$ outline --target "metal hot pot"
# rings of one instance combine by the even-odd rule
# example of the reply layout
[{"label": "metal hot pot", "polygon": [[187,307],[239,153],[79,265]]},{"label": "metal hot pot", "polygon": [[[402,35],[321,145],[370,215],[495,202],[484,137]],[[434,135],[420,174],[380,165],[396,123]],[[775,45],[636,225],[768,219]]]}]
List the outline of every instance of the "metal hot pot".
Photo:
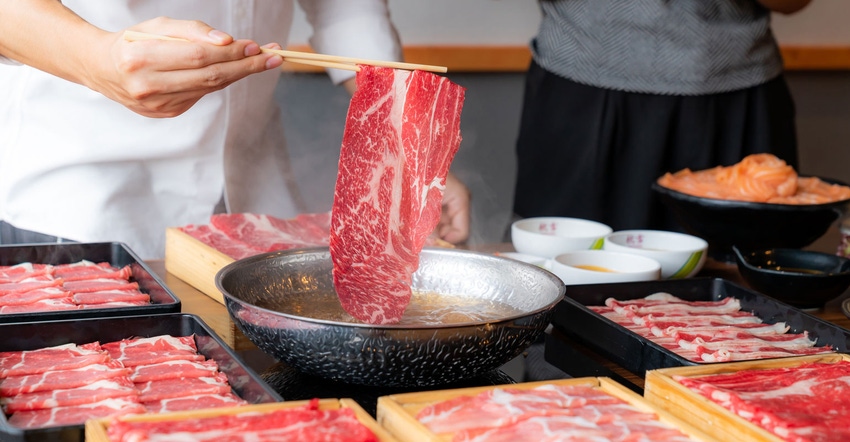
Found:
[{"label": "metal hot pot", "polygon": [[[453,249],[425,248],[420,255],[420,266],[413,276],[414,295],[408,310],[442,310],[448,320],[403,322],[392,325],[373,325],[357,322],[341,309],[332,281],[332,264],[328,247],[266,253],[234,262],[219,270],[215,281],[232,319],[244,334],[264,352],[301,371],[324,378],[353,384],[379,386],[424,386],[444,384],[470,378],[494,370],[523,352],[548,326],[553,309],[564,298],[565,286],[557,276],[537,266],[494,255]],[[452,318],[462,306],[485,313]]]}]

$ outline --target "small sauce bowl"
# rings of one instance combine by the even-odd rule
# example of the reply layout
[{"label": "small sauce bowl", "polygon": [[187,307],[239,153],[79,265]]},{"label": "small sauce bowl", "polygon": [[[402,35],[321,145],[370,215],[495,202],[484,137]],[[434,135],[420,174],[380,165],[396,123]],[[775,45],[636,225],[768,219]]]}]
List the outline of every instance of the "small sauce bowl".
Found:
[{"label": "small sauce bowl", "polygon": [[700,271],[706,262],[708,243],[701,238],[678,232],[655,230],[624,230],[613,232],[605,237],[602,249],[611,251],[641,255],[657,260],[661,265],[661,279],[679,279],[692,277]]},{"label": "small sauce bowl", "polygon": [[764,294],[799,308],[821,308],[826,302],[839,296],[850,286],[850,259],[827,253],[786,248],[781,248],[754,250],[743,250],[734,245],[733,249],[740,274],[750,287]]},{"label": "small sauce bowl", "polygon": [[511,224],[511,242],[517,252],[524,254],[547,258],[553,258],[559,254],[572,251],[594,249],[599,249],[602,245],[603,237],[613,231],[611,227],[595,221],[577,218],[559,217],[536,217],[521,219]]},{"label": "small sauce bowl", "polygon": [[643,281],[659,280],[661,272],[661,265],[656,260],[639,255],[600,250],[585,250],[560,254],[551,261],[551,267],[550,271],[562,279],[566,285],[605,283]]}]

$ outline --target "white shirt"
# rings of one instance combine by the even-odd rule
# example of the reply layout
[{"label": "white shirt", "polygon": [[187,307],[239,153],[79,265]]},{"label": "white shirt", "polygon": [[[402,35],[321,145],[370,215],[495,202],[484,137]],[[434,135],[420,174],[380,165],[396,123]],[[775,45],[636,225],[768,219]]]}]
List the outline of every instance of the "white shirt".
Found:
[{"label": "white shirt", "polygon": [[[145,118],[89,89],[23,65],[5,63],[0,68],[0,218],[16,227],[83,242],[124,242],[143,259],[163,258],[165,228],[207,223],[224,189],[228,211],[262,213],[286,217],[302,212],[290,196],[282,129],[274,92],[280,74],[277,70],[253,75],[207,96],[182,115],[168,119]],[[113,32],[157,16],[201,20],[238,38],[250,38],[262,45],[273,41],[286,46],[294,6],[292,0],[63,0],[64,4],[94,25]],[[399,59],[401,50],[384,0],[298,0],[315,29],[309,43],[317,52],[377,59]],[[334,82],[343,81],[349,73],[334,70],[330,75]]]}]

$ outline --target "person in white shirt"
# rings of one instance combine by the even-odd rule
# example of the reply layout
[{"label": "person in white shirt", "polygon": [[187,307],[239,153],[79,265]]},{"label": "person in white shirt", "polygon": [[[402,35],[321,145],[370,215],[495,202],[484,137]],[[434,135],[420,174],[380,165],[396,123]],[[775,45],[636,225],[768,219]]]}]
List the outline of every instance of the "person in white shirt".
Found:
[{"label": "person in white shirt", "polygon": [[[206,223],[222,197],[227,210],[290,217],[303,211],[289,195],[280,114],[273,96],[283,62],[280,56],[261,52],[260,43],[276,48],[286,44],[295,5],[292,0],[63,0],[20,0],[0,3],[0,222],[0,235],[36,233],[81,242],[124,241],[145,260],[163,258],[166,227]],[[385,0],[298,0],[314,30],[309,43],[317,52],[374,59],[400,60],[400,43]],[[444,219],[438,229],[443,240],[456,243],[467,239],[469,227],[469,194],[465,186],[450,174],[444,200]],[[180,38],[190,42],[152,40],[129,42],[122,37],[125,29]],[[353,73],[330,70],[331,80],[353,89]]]}]

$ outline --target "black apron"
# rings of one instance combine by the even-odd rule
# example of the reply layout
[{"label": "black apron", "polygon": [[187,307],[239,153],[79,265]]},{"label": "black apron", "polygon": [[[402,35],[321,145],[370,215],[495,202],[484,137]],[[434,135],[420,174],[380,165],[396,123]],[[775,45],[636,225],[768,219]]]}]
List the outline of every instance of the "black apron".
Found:
[{"label": "black apron", "polygon": [[577,83],[551,73],[532,63],[527,76],[521,123],[516,148],[518,170],[513,212],[519,217],[546,216],[563,216],[589,219],[605,223],[615,230],[634,229],[682,230],[652,192],[651,185],[662,174],[687,168],[698,170],[734,164],[749,154],[769,152],[798,168],[794,104],[784,78],[780,76],[764,84],[732,92],[695,96],[658,95],[608,90]]}]

